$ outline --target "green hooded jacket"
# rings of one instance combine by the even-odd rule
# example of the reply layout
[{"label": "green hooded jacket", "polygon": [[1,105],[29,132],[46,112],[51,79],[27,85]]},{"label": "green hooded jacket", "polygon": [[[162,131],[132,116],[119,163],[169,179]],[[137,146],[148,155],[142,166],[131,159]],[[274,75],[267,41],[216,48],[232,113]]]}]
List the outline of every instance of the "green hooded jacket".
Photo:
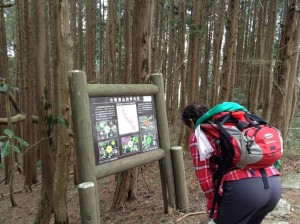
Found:
[{"label": "green hooded jacket", "polygon": [[247,109],[241,105],[235,102],[224,102],[220,104],[218,104],[205,113],[205,114],[198,119],[195,126],[195,129],[201,124],[215,115],[221,112],[230,111],[239,111],[237,110],[247,111]]}]

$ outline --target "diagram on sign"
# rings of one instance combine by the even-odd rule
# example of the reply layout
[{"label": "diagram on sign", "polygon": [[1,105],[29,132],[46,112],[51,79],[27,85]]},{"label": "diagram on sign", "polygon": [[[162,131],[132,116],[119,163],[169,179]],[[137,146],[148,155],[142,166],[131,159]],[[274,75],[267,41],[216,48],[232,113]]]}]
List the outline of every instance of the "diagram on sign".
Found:
[{"label": "diagram on sign", "polygon": [[138,119],[136,105],[134,104],[128,104],[122,105],[122,104],[116,106],[117,112],[118,121],[119,125],[119,134],[121,135],[138,132]]}]

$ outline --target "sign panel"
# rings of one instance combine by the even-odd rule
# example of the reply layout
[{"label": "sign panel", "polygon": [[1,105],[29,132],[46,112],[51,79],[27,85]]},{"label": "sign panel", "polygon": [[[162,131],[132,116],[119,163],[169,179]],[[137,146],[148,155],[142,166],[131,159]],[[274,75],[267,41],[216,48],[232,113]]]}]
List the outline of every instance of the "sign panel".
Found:
[{"label": "sign panel", "polygon": [[92,128],[96,165],[139,153],[159,148],[158,133],[154,100],[154,96],[123,96],[121,97],[101,97],[89,98],[92,123]]}]

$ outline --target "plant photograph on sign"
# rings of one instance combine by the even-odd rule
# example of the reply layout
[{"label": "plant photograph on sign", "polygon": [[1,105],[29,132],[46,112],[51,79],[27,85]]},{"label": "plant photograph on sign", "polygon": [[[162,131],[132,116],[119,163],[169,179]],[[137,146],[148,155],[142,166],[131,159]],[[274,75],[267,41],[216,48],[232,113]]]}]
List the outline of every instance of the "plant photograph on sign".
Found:
[{"label": "plant photograph on sign", "polygon": [[156,134],[156,132],[146,132],[148,133],[143,133],[142,136],[142,149],[143,151],[147,151],[158,147],[157,139]]},{"label": "plant photograph on sign", "polygon": [[121,138],[122,148],[122,153],[124,154],[128,154],[133,153],[139,151],[138,140],[138,135],[132,135],[130,136],[123,137]]},{"label": "plant photograph on sign", "polygon": [[100,140],[117,137],[117,129],[116,120],[103,120],[105,121],[100,121],[96,123],[97,137],[98,140]]},{"label": "plant photograph on sign", "polygon": [[139,119],[140,130],[142,131],[146,131],[155,130],[155,122],[154,115],[147,115],[145,116],[140,116]]},{"label": "plant photograph on sign", "polygon": [[104,141],[98,142],[99,154],[100,162],[103,162],[103,160],[110,160],[117,159],[118,157],[118,146],[117,141],[115,138],[114,140]]}]

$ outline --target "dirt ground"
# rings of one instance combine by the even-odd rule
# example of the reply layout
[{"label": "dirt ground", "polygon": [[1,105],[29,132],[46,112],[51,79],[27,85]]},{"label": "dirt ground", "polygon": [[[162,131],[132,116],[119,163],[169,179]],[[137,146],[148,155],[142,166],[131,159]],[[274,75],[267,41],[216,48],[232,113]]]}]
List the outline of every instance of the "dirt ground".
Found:
[{"label": "dirt ground", "polygon": [[[206,223],[207,219],[205,212],[205,202],[204,195],[201,191],[195,177],[192,163],[188,155],[184,156],[185,161],[186,179],[188,191],[189,205],[190,209],[188,213],[183,213],[176,211],[171,214],[165,214],[163,211],[163,203],[158,162],[152,162],[141,167],[138,180],[138,199],[134,201],[128,202],[118,209],[112,212],[109,211],[113,197],[115,184],[114,180],[114,176],[112,176],[98,180],[98,185],[100,201],[101,223],[109,224],[146,223],[170,223],[187,224],[197,223],[199,224]],[[18,207],[11,207],[8,187],[3,181],[0,185],[0,224],[29,224],[33,222],[38,206],[39,201],[41,184],[34,185],[31,192],[25,192],[23,189],[23,178],[16,170],[15,175],[15,194]],[[68,192],[68,205],[69,223],[74,224],[80,223],[80,213],[78,191],[76,187],[73,183],[73,176],[70,174]],[[284,219],[292,224],[296,224],[300,223],[300,211],[299,200],[300,190],[292,190],[285,189],[283,193],[283,198],[291,204],[291,214]],[[282,176],[292,172],[300,172],[300,160],[290,159],[283,159],[283,164],[281,167]],[[4,179],[4,170],[0,168],[0,181]]]}]

